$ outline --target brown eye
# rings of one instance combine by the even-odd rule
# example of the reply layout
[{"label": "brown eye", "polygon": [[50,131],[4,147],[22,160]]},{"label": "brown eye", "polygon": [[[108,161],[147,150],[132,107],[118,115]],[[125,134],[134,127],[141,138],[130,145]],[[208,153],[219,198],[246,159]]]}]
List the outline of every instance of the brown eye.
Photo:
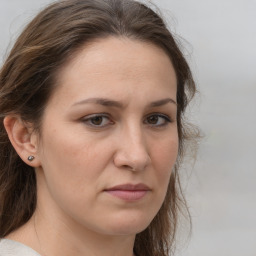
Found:
[{"label": "brown eye", "polygon": [[171,119],[167,116],[163,114],[153,114],[149,116],[148,116],[144,122],[145,123],[151,126],[155,127],[159,127],[164,126],[171,122]]},{"label": "brown eye", "polygon": [[96,115],[91,115],[87,116],[82,119],[82,122],[88,126],[89,126],[97,128],[103,128],[113,124],[115,123],[110,119],[110,117],[103,114],[94,114]]},{"label": "brown eye", "polygon": [[103,117],[101,116],[98,116],[91,118],[91,122],[93,125],[97,125],[97,126],[102,124],[103,120]]},{"label": "brown eye", "polygon": [[159,117],[157,115],[153,115],[149,117],[148,116],[147,120],[149,124],[157,124]]}]

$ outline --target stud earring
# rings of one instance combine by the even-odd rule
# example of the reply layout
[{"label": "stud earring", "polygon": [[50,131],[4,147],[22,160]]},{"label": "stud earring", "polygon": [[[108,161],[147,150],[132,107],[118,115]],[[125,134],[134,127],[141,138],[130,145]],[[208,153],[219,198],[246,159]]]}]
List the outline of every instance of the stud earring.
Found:
[{"label": "stud earring", "polygon": [[34,160],[35,157],[33,156],[29,156],[28,159],[30,162]]}]

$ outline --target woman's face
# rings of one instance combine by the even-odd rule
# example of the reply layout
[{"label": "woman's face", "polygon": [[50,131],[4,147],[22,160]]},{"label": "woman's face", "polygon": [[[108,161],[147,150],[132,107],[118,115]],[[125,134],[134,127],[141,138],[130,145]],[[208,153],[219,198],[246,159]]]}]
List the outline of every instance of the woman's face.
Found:
[{"label": "woman's face", "polygon": [[111,235],[128,235],[135,234],[145,229],[150,223],[160,208],[165,197],[172,168],[176,160],[178,148],[178,140],[176,116],[176,78],[173,66],[164,51],[154,45],[134,40],[110,37],[106,39],[99,40],[83,48],[72,61],[66,64],[59,73],[58,82],[58,87],[50,99],[45,111],[42,124],[42,131],[37,155],[42,165],[37,169],[38,191],[38,208],[47,209],[48,216],[60,220],[71,228],[75,226],[97,233]]}]

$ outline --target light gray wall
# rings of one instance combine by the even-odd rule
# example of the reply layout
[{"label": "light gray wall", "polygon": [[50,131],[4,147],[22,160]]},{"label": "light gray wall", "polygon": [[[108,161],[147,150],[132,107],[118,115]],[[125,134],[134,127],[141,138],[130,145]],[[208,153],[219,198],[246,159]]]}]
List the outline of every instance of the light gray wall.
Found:
[{"label": "light gray wall", "polygon": [[[185,255],[192,256],[256,256],[256,141],[256,1],[244,0],[200,0],[188,1],[176,0],[174,1],[161,1],[161,5],[171,11],[177,21],[175,27],[176,31],[189,41],[192,47],[188,47],[192,56],[190,57],[194,72],[201,92],[199,113],[196,117],[206,136],[202,143],[197,164],[194,169],[194,175],[188,192],[194,221],[194,232],[190,246]],[[194,111],[199,109],[194,107]]]},{"label": "light gray wall", "polygon": [[[180,255],[191,256],[256,256],[256,122],[256,0],[247,0],[155,0],[167,18],[173,31],[174,31],[188,41],[183,41],[184,49],[192,68],[201,93],[191,111],[193,115],[192,121],[197,122],[205,133],[205,137],[201,144],[197,163],[193,169],[192,175],[188,182],[187,194],[194,224],[192,237],[188,246],[180,250]],[[3,57],[10,40],[16,37],[17,33],[39,8],[52,1],[48,0],[0,0],[0,62]]]}]

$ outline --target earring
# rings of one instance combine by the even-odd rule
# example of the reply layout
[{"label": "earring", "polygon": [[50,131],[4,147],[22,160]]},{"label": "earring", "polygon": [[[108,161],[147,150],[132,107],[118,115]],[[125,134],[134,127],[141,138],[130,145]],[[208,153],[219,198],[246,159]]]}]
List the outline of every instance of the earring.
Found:
[{"label": "earring", "polygon": [[28,157],[28,159],[30,162],[33,161],[35,157],[31,155],[31,156]]}]

